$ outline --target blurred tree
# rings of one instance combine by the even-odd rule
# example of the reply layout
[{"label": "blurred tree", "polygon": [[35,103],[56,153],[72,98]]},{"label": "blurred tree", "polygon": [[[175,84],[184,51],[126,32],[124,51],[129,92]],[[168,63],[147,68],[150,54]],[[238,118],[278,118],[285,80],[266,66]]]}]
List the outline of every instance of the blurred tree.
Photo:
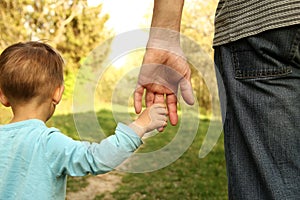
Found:
[{"label": "blurred tree", "polygon": [[[181,32],[183,36],[181,43],[182,43],[182,47],[187,58],[190,63],[192,71],[192,82],[195,94],[200,106],[210,114],[212,106],[211,98],[212,96],[217,97],[217,86],[215,73],[214,68],[213,55],[212,42],[214,34],[214,15],[218,0],[211,0],[207,1],[201,0],[186,0],[183,14],[182,19]],[[209,89],[207,86],[208,84],[211,86],[215,86]]]},{"label": "blurred tree", "polygon": [[211,0],[207,1],[201,0],[186,0],[184,8],[181,26],[181,33],[189,37],[190,37],[198,43],[201,47],[204,50],[212,56],[213,51],[212,46],[212,42],[214,34],[214,16],[218,0]]},{"label": "blurred tree", "polygon": [[97,55],[98,64],[105,60],[110,50],[110,44],[112,35],[112,31],[105,28],[105,23],[109,18],[108,14],[102,14],[102,4],[94,7],[89,7],[86,0],[0,0],[0,52],[9,45],[20,41],[37,40],[44,40],[62,53],[66,62],[65,73],[65,92],[64,97],[68,99],[72,98],[74,84],[77,78],[76,73],[85,59],[96,46],[102,44],[101,54]]},{"label": "blurred tree", "polygon": [[[94,7],[89,7],[87,4],[87,0],[71,0],[67,1],[61,0],[0,0],[0,27],[1,31],[0,50],[2,50],[9,45],[18,41],[37,40],[45,40],[60,51],[63,55],[67,64],[65,70],[66,73],[72,72],[80,67],[80,60],[87,56],[91,50],[111,36],[111,31],[107,30],[104,26],[109,17],[107,14],[101,16],[102,5]],[[109,50],[109,44],[106,50],[106,52],[100,60],[102,60],[106,57]]]}]

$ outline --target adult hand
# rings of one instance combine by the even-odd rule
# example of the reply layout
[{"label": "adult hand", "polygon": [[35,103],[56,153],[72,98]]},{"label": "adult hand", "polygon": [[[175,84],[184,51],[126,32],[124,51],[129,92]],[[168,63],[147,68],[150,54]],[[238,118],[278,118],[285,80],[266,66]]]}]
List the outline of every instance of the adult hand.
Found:
[{"label": "adult hand", "polygon": [[[148,107],[155,103],[166,103],[168,110],[170,122],[172,125],[176,125],[178,121],[177,108],[177,98],[178,86],[180,86],[181,94],[185,102],[191,106],[194,102],[194,98],[190,78],[191,80],[191,71],[187,62],[180,47],[157,48],[153,48],[149,45],[145,54],[142,66],[140,72],[138,80],[137,87],[134,94],[134,104],[136,113],[140,113],[142,108],[142,97],[146,88],[146,93],[145,98],[146,106]],[[162,127],[159,131],[163,131]]]},{"label": "adult hand", "polygon": [[[138,84],[134,96],[134,104],[136,113],[140,113],[142,106],[142,99],[145,88],[146,90],[146,94],[145,99],[147,107],[155,103],[165,103],[165,98],[166,100],[171,125],[176,125],[178,121],[177,108],[177,98],[178,86],[180,86],[182,98],[189,104],[193,104],[194,100],[190,81],[191,75],[190,69],[183,55],[183,53],[180,47],[180,31],[181,19],[184,2],[184,0],[154,0],[154,5],[150,33],[147,48],[139,75]],[[162,131],[163,127],[157,130]]]}]

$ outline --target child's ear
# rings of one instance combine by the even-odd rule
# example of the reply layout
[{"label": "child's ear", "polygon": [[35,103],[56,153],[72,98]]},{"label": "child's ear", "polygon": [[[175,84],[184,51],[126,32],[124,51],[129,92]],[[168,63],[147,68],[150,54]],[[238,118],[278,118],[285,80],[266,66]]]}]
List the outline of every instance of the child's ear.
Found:
[{"label": "child's ear", "polygon": [[60,85],[62,86],[57,87],[52,98],[52,102],[56,105],[59,104],[60,100],[61,101],[64,90],[64,85]]},{"label": "child's ear", "polygon": [[8,100],[0,88],[0,100],[1,104],[2,104],[6,107],[10,107],[11,106]]}]

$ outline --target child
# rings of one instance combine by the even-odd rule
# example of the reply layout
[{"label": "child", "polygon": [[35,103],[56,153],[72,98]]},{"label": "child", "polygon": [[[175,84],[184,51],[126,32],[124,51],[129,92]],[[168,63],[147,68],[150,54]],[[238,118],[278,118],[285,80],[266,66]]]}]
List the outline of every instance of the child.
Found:
[{"label": "child", "polygon": [[3,51],[0,57],[0,101],[4,106],[11,107],[14,114],[11,123],[0,127],[0,200],[25,199],[32,200],[65,199],[67,175],[74,176],[82,176],[90,173],[95,175],[110,171],[120,164],[134,152],[142,143],[141,138],[146,132],[166,126],[167,112],[164,105],[156,104],[148,108],[132,123],[127,126],[121,123],[118,124],[115,133],[98,144],[79,141],[75,141],[61,133],[58,129],[46,127],[45,122],[53,115],[56,105],[60,102],[64,88],[63,83],[63,58],[50,46],[40,42],[16,43]]}]

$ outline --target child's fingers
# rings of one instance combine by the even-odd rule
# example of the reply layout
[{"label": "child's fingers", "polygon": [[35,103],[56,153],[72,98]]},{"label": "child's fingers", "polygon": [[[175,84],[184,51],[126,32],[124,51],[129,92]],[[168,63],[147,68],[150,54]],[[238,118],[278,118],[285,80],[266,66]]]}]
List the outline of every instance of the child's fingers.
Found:
[{"label": "child's fingers", "polygon": [[160,127],[157,129],[158,130],[156,131],[163,132],[164,128],[165,127]]},{"label": "child's fingers", "polygon": [[167,107],[166,104],[160,103],[156,103],[152,105],[155,107],[159,107],[166,108]]},{"label": "child's fingers", "polygon": [[168,111],[165,105],[163,104],[159,105],[161,104],[155,104],[154,106],[153,104],[152,110],[153,110],[159,114],[161,114],[168,115]]},{"label": "child's fingers", "polygon": [[156,129],[160,132],[163,132],[165,127],[167,126],[167,122],[165,121],[160,122],[163,123],[161,124],[163,125]]},{"label": "child's fingers", "polygon": [[158,109],[153,109],[150,115],[151,119],[154,120],[167,120],[168,117],[166,109],[160,108],[156,108]]},{"label": "child's fingers", "polygon": [[167,125],[167,122],[163,122],[162,124],[163,125],[159,127],[156,129],[160,132],[164,131],[164,129]]},{"label": "child's fingers", "polygon": [[159,108],[157,109],[156,110],[157,114],[167,116],[168,114],[168,113],[167,109]]},{"label": "child's fingers", "polygon": [[157,104],[153,104],[152,107],[155,108],[165,108],[166,110],[166,105],[162,103],[155,103]]},{"label": "child's fingers", "polygon": [[165,121],[165,123],[168,119],[169,118],[165,115],[164,115],[158,114],[160,115],[155,116],[156,120],[161,121]]},{"label": "child's fingers", "polygon": [[159,115],[156,117],[156,121],[157,127],[156,129],[160,132],[162,132],[167,125],[167,123],[168,119],[166,115]]}]

